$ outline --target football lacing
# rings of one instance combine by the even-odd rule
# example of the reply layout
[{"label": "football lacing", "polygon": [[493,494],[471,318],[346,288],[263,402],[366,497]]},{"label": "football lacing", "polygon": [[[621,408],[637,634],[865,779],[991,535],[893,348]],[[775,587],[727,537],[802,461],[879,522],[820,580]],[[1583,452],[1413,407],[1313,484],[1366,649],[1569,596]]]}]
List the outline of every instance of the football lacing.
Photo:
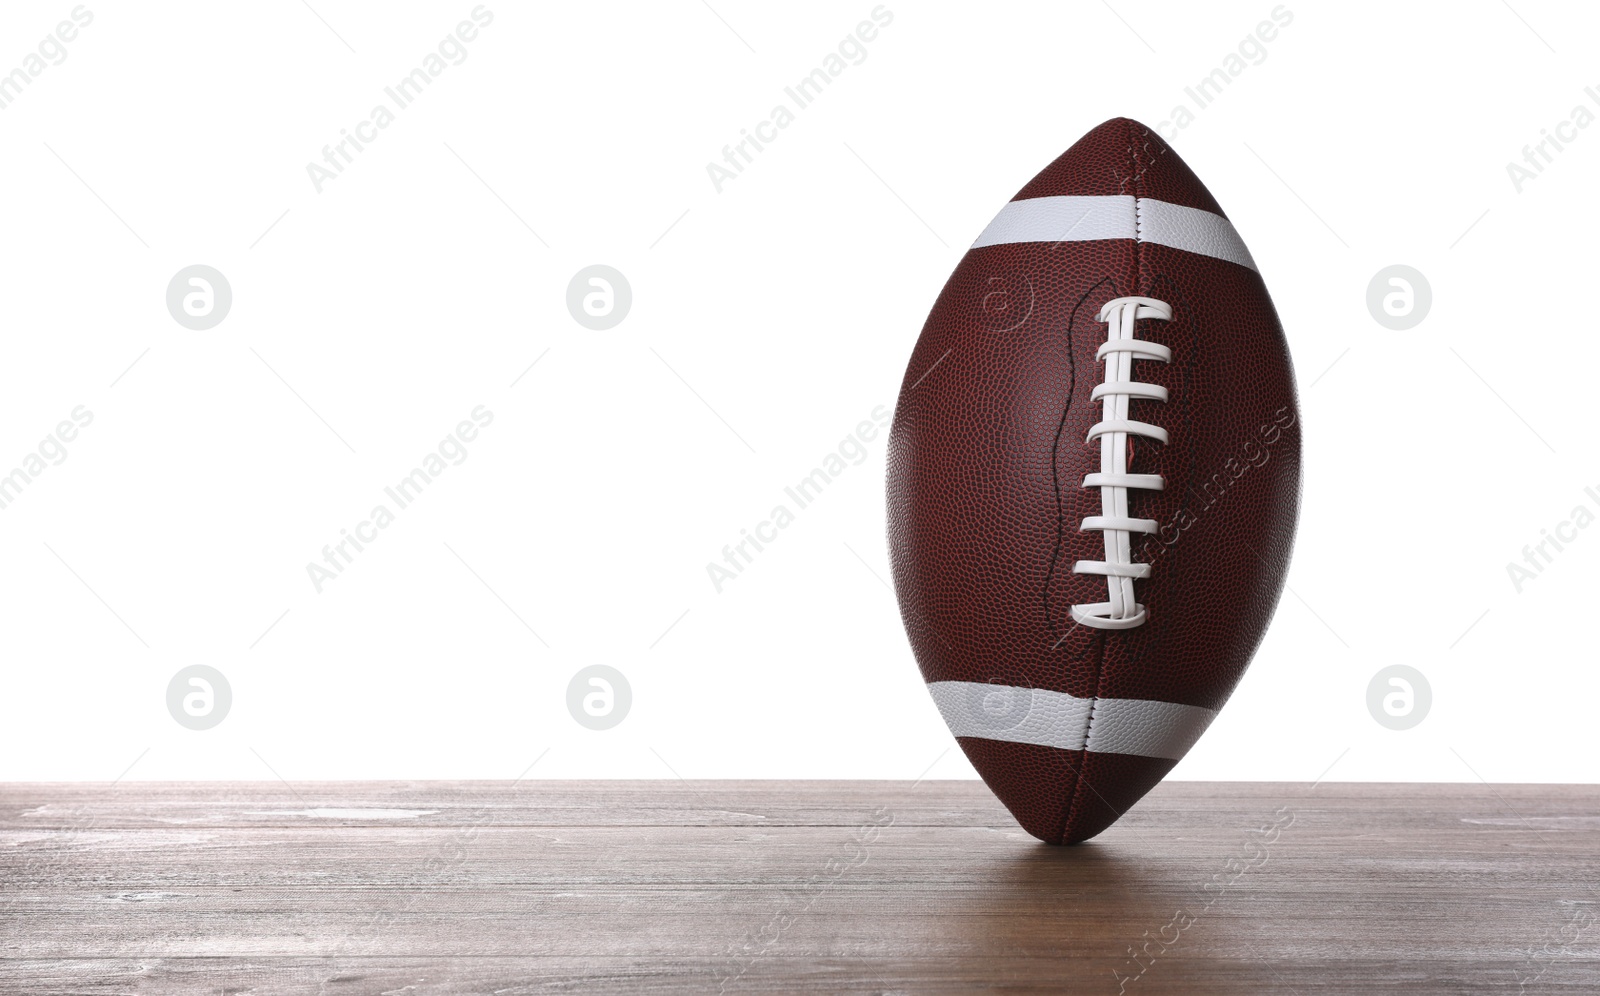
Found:
[{"label": "football lacing", "polygon": [[1103,575],[1107,579],[1108,601],[1074,605],[1070,611],[1074,620],[1088,627],[1109,630],[1131,629],[1145,623],[1145,606],[1135,601],[1133,580],[1150,577],[1151,565],[1132,561],[1132,533],[1152,534],[1158,532],[1157,520],[1131,517],[1128,513],[1129,489],[1162,490],[1165,482],[1161,475],[1128,473],[1129,436],[1141,436],[1167,443],[1168,432],[1160,426],[1128,419],[1130,398],[1167,402],[1169,393],[1163,386],[1132,381],[1132,368],[1134,359],[1170,362],[1173,354],[1167,346],[1134,338],[1136,319],[1171,320],[1172,306],[1160,300],[1134,296],[1112,299],[1100,311],[1096,320],[1108,324],[1107,341],[1098,348],[1097,359],[1105,362],[1105,381],[1094,388],[1090,399],[1103,401],[1102,420],[1090,428],[1085,442],[1101,439],[1101,471],[1086,475],[1082,486],[1101,490],[1102,515],[1084,517],[1079,530],[1103,532],[1105,560],[1075,562],[1073,573]]}]

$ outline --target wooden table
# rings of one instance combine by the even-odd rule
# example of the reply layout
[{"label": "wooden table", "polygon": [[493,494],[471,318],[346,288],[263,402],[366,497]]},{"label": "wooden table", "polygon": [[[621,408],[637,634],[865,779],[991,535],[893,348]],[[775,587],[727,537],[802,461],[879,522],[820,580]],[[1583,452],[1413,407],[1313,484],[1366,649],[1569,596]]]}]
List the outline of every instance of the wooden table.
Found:
[{"label": "wooden table", "polygon": [[1233,994],[1248,992],[1600,993],[1600,786],[1166,783],[1095,842],[1062,849],[1027,838],[979,782],[615,782],[18,784],[0,790],[0,993],[393,994],[583,992],[1039,992]]}]

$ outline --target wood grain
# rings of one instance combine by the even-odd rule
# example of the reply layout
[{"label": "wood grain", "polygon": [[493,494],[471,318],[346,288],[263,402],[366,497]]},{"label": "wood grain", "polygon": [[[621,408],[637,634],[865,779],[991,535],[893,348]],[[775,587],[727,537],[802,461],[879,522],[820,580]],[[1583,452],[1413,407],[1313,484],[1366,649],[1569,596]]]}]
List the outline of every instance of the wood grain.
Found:
[{"label": "wood grain", "polygon": [[27,784],[0,786],[0,993],[420,994],[571,992],[1039,992],[1231,994],[1243,992],[1600,993],[1600,786],[1165,783],[1098,840],[1072,848],[1047,848],[1020,831],[979,782],[853,782],[201,783]]}]

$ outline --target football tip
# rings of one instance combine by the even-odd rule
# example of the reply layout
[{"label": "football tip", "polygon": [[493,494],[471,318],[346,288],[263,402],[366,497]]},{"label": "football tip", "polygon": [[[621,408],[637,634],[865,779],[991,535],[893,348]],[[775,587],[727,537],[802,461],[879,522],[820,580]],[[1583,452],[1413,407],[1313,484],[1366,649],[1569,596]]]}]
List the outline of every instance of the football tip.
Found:
[{"label": "football tip", "polygon": [[1194,172],[1155,130],[1131,118],[1120,117],[1106,120],[1089,131],[1017,192],[1013,200],[1024,200],[1042,197],[1129,196],[1136,198],[1157,200],[1227,216]]}]

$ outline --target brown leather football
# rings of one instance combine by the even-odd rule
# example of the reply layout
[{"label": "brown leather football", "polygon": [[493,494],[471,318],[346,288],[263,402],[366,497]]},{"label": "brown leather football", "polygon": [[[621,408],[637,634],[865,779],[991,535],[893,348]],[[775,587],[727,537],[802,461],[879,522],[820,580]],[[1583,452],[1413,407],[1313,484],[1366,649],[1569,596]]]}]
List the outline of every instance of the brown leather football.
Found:
[{"label": "brown leather football", "polygon": [[1299,506],[1301,442],[1293,369],[1282,328],[1253,258],[1211,194],[1159,136],[1138,122],[1117,118],[1096,127],[1019,191],[965,254],[933,306],[907,368],[893,422],[888,469],[888,530],[896,591],[910,642],[934,700],[974,767],[1027,831],[1049,843],[1080,842],[1103,831],[1159,781],[1198,739],[1240,680],[1275,610],[1288,566]]}]

